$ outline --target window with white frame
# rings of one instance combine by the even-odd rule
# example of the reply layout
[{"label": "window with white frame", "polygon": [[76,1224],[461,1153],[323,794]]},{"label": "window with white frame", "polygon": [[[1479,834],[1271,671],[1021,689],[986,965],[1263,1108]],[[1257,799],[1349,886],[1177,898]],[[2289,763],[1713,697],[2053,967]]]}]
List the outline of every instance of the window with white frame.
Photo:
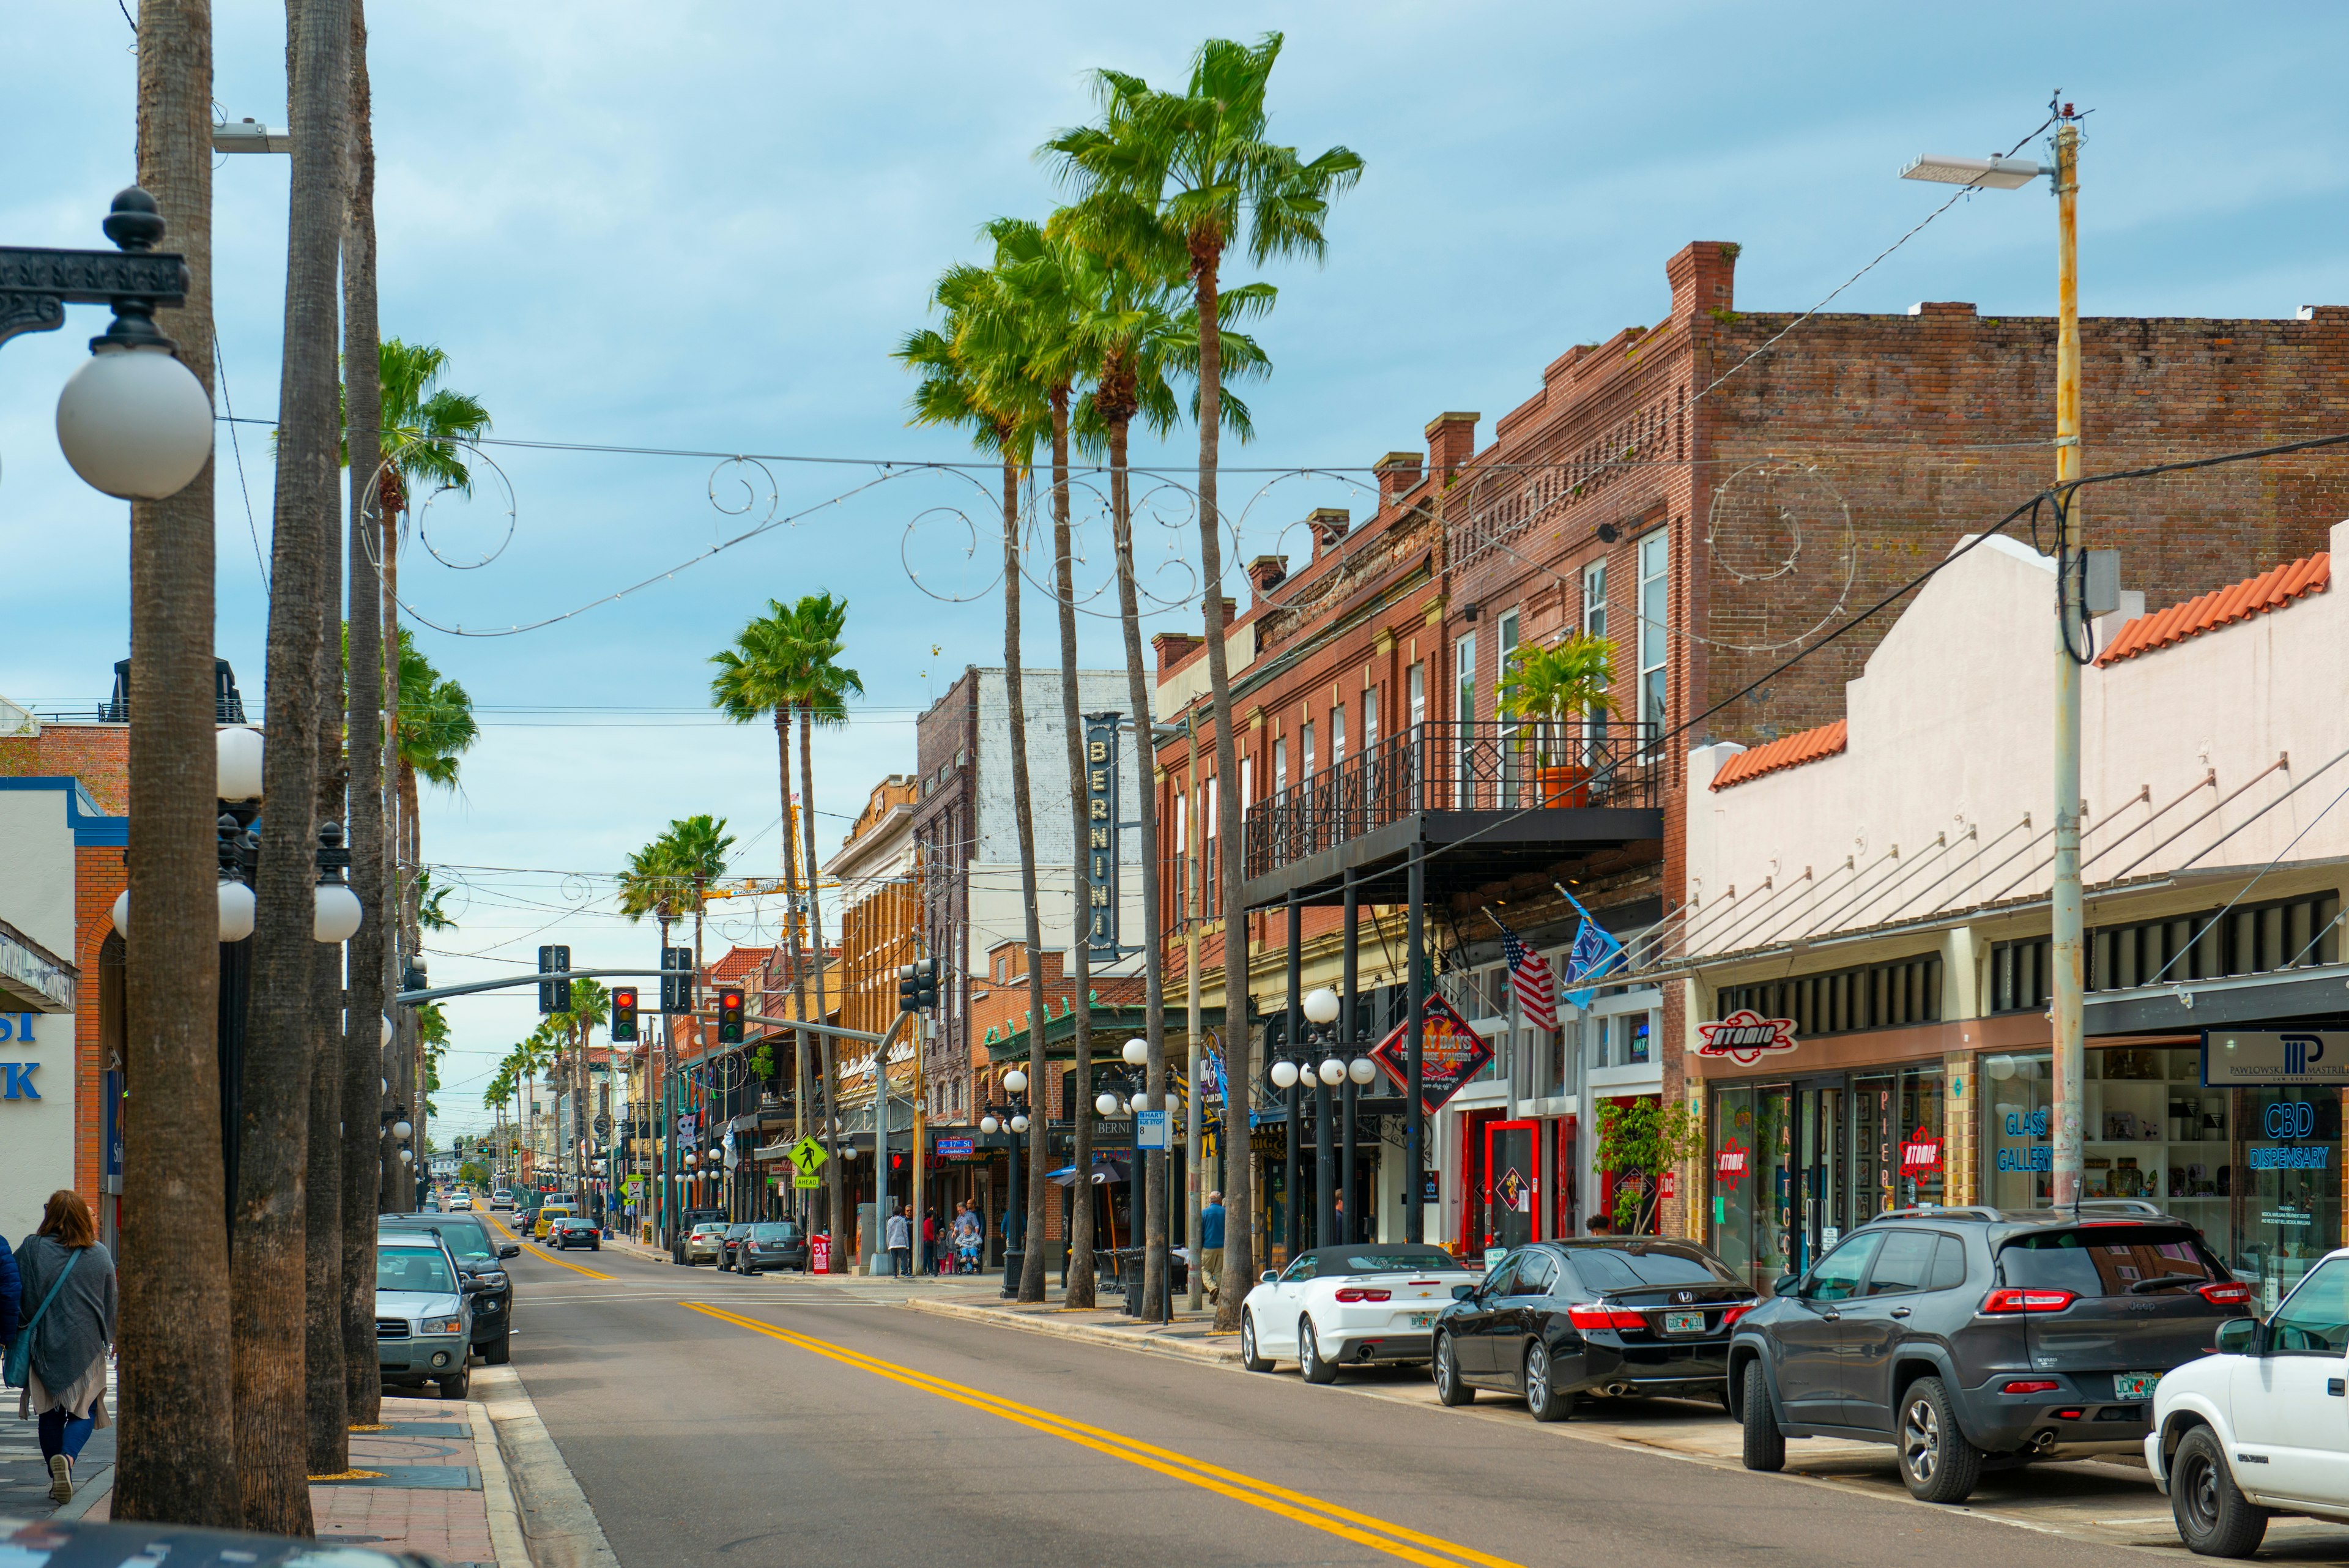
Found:
[{"label": "window with white frame", "polygon": [[1346,711],[1343,704],[1340,701],[1331,706],[1329,715],[1330,736],[1330,763],[1334,768],[1345,760],[1347,734]]},{"label": "window with white frame", "polygon": [[1504,712],[1498,698],[1515,691],[1515,683],[1507,681],[1509,661],[1519,642],[1520,618],[1518,610],[1511,609],[1499,616],[1497,623],[1496,698],[1495,715],[1503,726],[1502,757],[1505,788],[1503,805],[1512,805],[1519,762],[1514,743],[1517,722]]},{"label": "window with white frame", "polygon": [[1285,796],[1288,789],[1288,755],[1286,737],[1277,737],[1272,743],[1273,774],[1273,794],[1276,801]]},{"label": "window with white frame", "polygon": [[1608,633],[1607,565],[1603,560],[1586,566],[1583,573],[1583,633],[1590,638],[1604,638]]},{"label": "window with white frame", "polygon": [[1408,669],[1407,677],[1408,724],[1414,727],[1423,724],[1426,717],[1424,671],[1423,662],[1414,662]]},{"label": "window with white frame", "polygon": [[1361,744],[1365,754],[1374,752],[1379,741],[1379,691],[1375,686],[1364,688],[1361,702],[1362,709]]},{"label": "window with white frame", "polygon": [[1454,717],[1457,723],[1457,757],[1454,791],[1456,809],[1469,809],[1474,805],[1473,784],[1474,773],[1473,722],[1476,715],[1475,685],[1476,640],[1474,633],[1462,636],[1455,642],[1456,700]]},{"label": "window with white frame", "polygon": [[1668,722],[1667,656],[1669,530],[1658,527],[1639,541],[1639,668],[1637,719],[1660,730]]},{"label": "window with white frame", "polygon": [[1300,765],[1299,780],[1301,784],[1310,781],[1317,772],[1316,742],[1315,725],[1309,719],[1301,724],[1299,733],[1299,749]]}]

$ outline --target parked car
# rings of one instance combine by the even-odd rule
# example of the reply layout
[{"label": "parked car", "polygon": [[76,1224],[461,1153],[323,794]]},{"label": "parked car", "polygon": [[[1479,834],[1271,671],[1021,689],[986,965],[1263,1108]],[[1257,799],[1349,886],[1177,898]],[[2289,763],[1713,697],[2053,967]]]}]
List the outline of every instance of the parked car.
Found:
[{"label": "parked car", "polygon": [[404,1231],[377,1238],[376,1311],[381,1380],[386,1388],[436,1384],[442,1399],[462,1399],[469,1390],[471,1320],[470,1296],[453,1254],[437,1234]]},{"label": "parked car", "polygon": [[547,1243],[553,1250],[568,1250],[581,1246],[600,1251],[601,1232],[593,1220],[582,1216],[566,1216],[554,1220],[549,1229]]},{"label": "parked car", "polygon": [[2265,1324],[2239,1318],[2218,1328],[2215,1354],[2188,1363],[2163,1376],[2155,1393],[2152,1428],[2144,1440],[2144,1456],[2158,1486],[2170,1497],[2175,1525],[2186,1546],[2205,1556],[2250,1557],[2261,1543],[2270,1518],[2278,1512],[2349,1522],[2349,1250],[2331,1252],[2295,1286]]},{"label": "parked car", "polygon": [[230,1563],[244,1568],[314,1568],[329,1562],[336,1568],[444,1568],[440,1559],[418,1552],[337,1542],[324,1550],[315,1539],[249,1532],[202,1529],[174,1522],[112,1522],[87,1518],[68,1521],[53,1515],[36,1519],[0,1516],[0,1562],[62,1568],[77,1565],[155,1564],[167,1560],[184,1568],[220,1568]]},{"label": "parked car", "polygon": [[736,1222],[726,1225],[721,1236],[718,1265],[721,1272],[733,1269],[737,1263],[739,1251],[751,1229],[750,1222]]},{"label": "parked car", "polygon": [[755,1275],[769,1268],[793,1269],[805,1272],[809,1263],[809,1250],[805,1232],[798,1222],[786,1220],[750,1223],[736,1254],[734,1267],[745,1275]]},{"label": "parked car", "polygon": [[1776,1296],[1738,1322],[1730,1356],[1732,1410],[1744,1425],[1744,1466],[1761,1471],[1783,1468],[1785,1438],[1823,1435],[1894,1443],[1904,1484],[1920,1501],[1957,1503],[1971,1494],[1984,1467],[2137,1449],[2147,1435],[2156,1386],[2166,1373],[2209,1352],[2220,1326],[2249,1312],[2250,1288],[2233,1279],[2191,1226],[2141,1201],[2113,1201],[2066,1210],[2002,1211],[1978,1208],[1896,1210],[1856,1229],[1803,1275],[1780,1281]]},{"label": "parked car", "polygon": [[718,1262],[722,1258],[724,1235],[729,1227],[724,1220],[705,1220],[693,1225],[684,1242],[684,1261],[688,1266],[694,1266],[703,1262]]},{"label": "parked car", "polygon": [[500,1210],[512,1210],[516,1207],[514,1194],[508,1189],[500,1188],[493,1190],[491,1196],[490,1207],[492,1211]]},{"label": "parked car", "polygon": [[1490,1269],[1478,1285],[1461,1285],[1436,1320],[1432,1366],[1439,1397],[1446,1405],[1468,1404],[1480,1387],[1523,1395],[1537,1421],[1565,1420],[1581,1399],[1593,1395],[1658,1395],[1724,1398],[1728,1352],[1733,1325],[1758,1303],[1755,1291],[1712,1251],[1696,1243],[1651,1238],[1611,1237],[1537,1243],[1513,1251]]},{"label": "parked car", "polygon": [[388,1214],[378,1217],[378,1237],[400,1233],[427,1233],[438,1236],[450,1251],[462,1276],[475,1283],[472,1298],[472,1348],[490,1365],[508,1364],[514,1294],[511,1276],[503,1267],[503,1261],[519,1255],[520,1246],[513,1241],[498,1241],[490,1232],[485,1219],[477,1215]]},{"label": "parked car", "polygon": [[1454,1286],[1473,1283],[1476,1272],[1441,1248],[1406,1243],[1365,1243],[1304,1250],[1281,1272],[1266,1271],[1243,1303],[1241,1355],[1247,1371],[1270,1371],[1278,1359],[1296,1358],[1307,1382],[1334,1383],[1341,1365],[1425,1364],[1438,1315],[1453,1299]]},{"label": "parked car", "polygon": [[577,1206],[565,1202],[551,1200],[541,1204],[535,1212],[533,1231],[534,1238],[542,1241],[545,1241],[553,1221],[558,1219],[573,1217],[578,1213]]}]

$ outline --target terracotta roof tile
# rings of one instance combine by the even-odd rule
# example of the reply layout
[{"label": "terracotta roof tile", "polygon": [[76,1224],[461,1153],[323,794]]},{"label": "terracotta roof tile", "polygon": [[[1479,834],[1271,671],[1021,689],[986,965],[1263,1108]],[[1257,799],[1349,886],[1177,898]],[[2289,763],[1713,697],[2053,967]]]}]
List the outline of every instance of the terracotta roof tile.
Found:
[{"label": "terracotta roof tile", "polygon": [[1718,771],[1710,787],[1716,791],[1740,784],[1764,774],[1808,763],[1845,751],[1847,745],[1847,721],[1839,722],[1794,734],[1735,755]]},{"label": "terracotta roof tile", "polygon": [[2128,621],[2096,659],[2100,667],[2140,656],[2230,624],[2279,608],[2297,599],[2330,588],[2330,553],[2320,552],[2189,601]]}]

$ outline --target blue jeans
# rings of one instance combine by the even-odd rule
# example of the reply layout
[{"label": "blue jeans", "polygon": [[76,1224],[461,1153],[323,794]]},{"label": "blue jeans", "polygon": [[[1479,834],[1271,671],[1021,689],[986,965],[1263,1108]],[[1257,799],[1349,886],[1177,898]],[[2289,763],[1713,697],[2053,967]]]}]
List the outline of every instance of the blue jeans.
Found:
[{"label": "blue jeans", "polygon": [[73,1419],[62,1407],[41,1412],[38,1420],[38,1438],[44,1461],[61,1452],[76,1460],[94,1429],[94,1415]]}]

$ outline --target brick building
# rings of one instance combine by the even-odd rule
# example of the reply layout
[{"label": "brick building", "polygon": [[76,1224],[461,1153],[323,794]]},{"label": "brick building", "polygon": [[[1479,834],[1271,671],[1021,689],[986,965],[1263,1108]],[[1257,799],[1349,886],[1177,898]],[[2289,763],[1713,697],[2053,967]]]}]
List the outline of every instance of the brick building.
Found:
[{"label": "brick building", "polygon": [[[1735,244],[1687,245],[1666,264],[1671,308],[1660,322],[1568,349],[1479,447],[1475,414],[1444,413],[1426,425],[1426,449],[1381,458],[1371,516],[1314,512],[1309,560],[1250,562],[1256,600],[1229,633],[1242,792],[1248,814],[1250,898],[1309,880],[1315,856],[1342,860],[1376,836],[1326,826],[1346,791],[1376,783],[1369,753],[1423,726],[1424,766],[1451,766],[1466,789],[1466,746],[1495,747],[1486,806],[1526,807],[1495,695],[1509,649],[1584,630],[1611,638],[1623,732],[1657,740],[1613,778],[1643,784],[1655,833],[1599,843],[1581,826],[1546,859],[1534,843],[1485,880],[1461,867],[1428,910],[1446,995],[1506,1039],[1495,914],[1556,961],[1576,921],[1556,882],[1625,937],[1672,919],[1683,904],[1687,753],[1711,742],[1764,743],[1839,718],[1844,689],[1892,623],[1882,614],[1781,674],[1760,679],[2031,498],[2052,476],[2054,318],[1983,318],[1968,304],[1924,304],[1901,316],[1741,313],[1734,295]],[[2094,474],[2335,432],[2349,423],[2349,307],[2313,306],[2290,320],[2093,319],[2083,323],[2085,468]],[[1590,1015],[1568,1009],[1557,1037],[1517,1040],[1522,1084],[1489,1080],[1462,1093],[1430,1147],[1444,1189],[1428,1232],[1473,1247],[1515,1225],[1561,1230],[1614,1196],[1590,1168],[1585,1099],[1682,1091],[1681,1056],[1695,1023],[1675,992],[1604,994]],[[2092,489],[2083,504],[2090,543],[2121,549],[2125,574],[2156,602],[2177,602],[2323,547],[2325,528],[2349,512],[2349,460],[2322,452]],[[1204,653],[1195,638],[1159,638],[1161,714],[1186,720],[1158,753],[1172,909],[1192,892],[1216,787]],[[1504,1225],[1484,1211],[1485,1147],[1505,1104],[1526,1125],[1543,1205]],[[1247,990],[1259,1013],[1287,997],[1285,934],[1261,911],[1247,919]],[[1392,984],[1401,968],[1392,910],[1365,919],[1363,984]],[[1335,981],[1335,915],[1303,911],[1305,985]],[[1201,987],[1222,1001],[1223,933],[1206,908]],[[1170,997],[1182,993],[1180,941],[1170,946]]]}]

